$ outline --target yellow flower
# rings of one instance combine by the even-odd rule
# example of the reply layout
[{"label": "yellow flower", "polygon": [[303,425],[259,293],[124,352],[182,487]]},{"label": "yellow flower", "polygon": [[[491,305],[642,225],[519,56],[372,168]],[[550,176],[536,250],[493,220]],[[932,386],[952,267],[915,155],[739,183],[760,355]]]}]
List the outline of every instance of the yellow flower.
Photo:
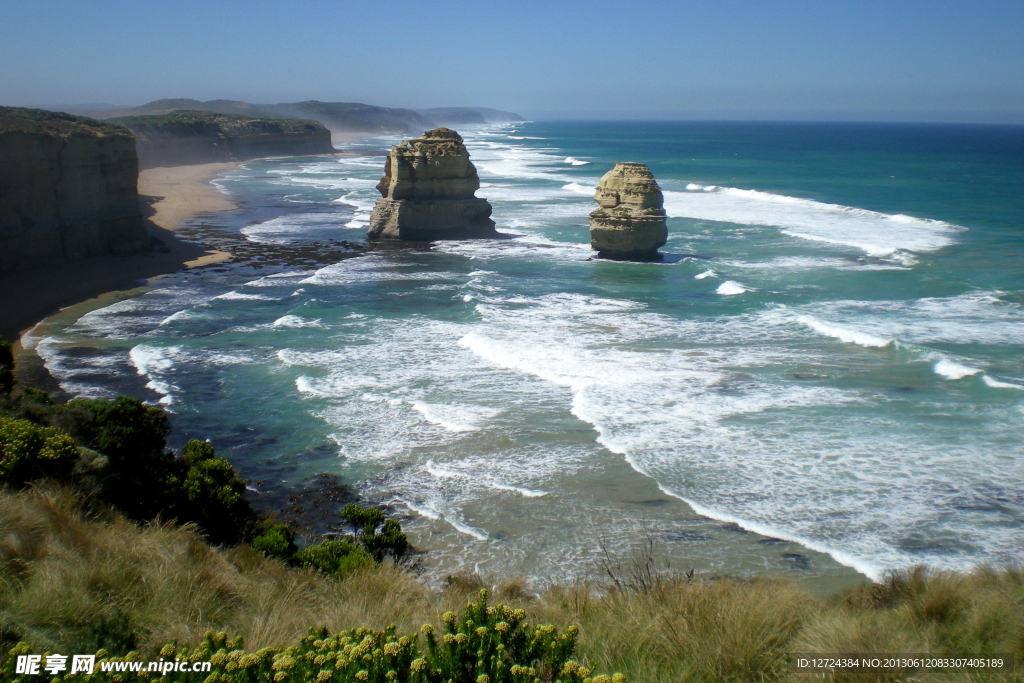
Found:
[{"label": "yellow flower", "polygon": [[424,624],[419,631],[425,635],[431,635],[434,630],[433,626],[430,624]]},{"label": "yellow flower", "polygon": [[359,670],[354,676],[355,679],[359,681],[364,682],[369,679],[369,673],[365,670]]}]

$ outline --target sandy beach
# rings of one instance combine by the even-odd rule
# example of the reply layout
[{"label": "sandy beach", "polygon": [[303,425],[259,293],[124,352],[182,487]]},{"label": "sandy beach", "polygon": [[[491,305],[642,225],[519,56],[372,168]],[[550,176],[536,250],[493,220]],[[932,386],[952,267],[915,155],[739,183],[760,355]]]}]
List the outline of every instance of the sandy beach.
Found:
[{"label": "sandy beach", "polygon": [[67,307],[87,302],[114,292],[131,289],[151,278],[187,267],[195,267],[226,260],[230,254],[213,251],[179,240],[173,232],[182,221],[196,214],[229,210],[236,206],[208,183],[211,178],[235,167],[234,163],[207,164],[148,169],[140,172],[138,188],[149,233],[164,245],[151,253],[126,256],[107,256],[68,262],[58,262],[49,266],[0,275],[0,291],[17,294],[0,299],[0,334],[13,341],[41,320]]}]

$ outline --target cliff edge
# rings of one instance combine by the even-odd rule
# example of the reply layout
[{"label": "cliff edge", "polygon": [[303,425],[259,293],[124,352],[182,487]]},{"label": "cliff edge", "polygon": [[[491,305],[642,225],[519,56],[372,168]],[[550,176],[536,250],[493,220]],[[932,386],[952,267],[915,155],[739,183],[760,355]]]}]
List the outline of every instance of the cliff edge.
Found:
[{"label": "cliff edge", "polygon": [[392,147],[386,161],[384,175],[377,187],[382,195],[372,212],[368,234],[369,239],[391,239],[425,241],[447,239],[500,238],[491,219],[491,207],[487,200],[474,196],[480,185],[479,177],[461,137],[454,130],[439,128]]},{"label": "cliff edge", "polygon": [[216,112],[183,110],[157,115],[132,116],[108,119],[131,130],[137,141],[137,151],[141,168],[247,160],[266,156],[297,156],[335,153],[329,129],[315,121],[280,118],[267,119],[244,115],[222,114]]},{"label": "cliff edge", "polygon": [[138,162],[132,133],[126,128],[95,120],[42,110],[0,107],[0,271],[41,264],[63,259],[76,259],[107,254],[128,254],[148,248],[150,239],[145,229],[137,192]]}]

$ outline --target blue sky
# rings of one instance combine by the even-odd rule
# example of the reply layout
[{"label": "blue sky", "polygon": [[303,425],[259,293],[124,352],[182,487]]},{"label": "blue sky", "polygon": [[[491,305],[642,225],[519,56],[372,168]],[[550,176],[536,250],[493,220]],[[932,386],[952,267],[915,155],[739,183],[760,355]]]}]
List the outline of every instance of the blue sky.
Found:
[{"label": "blue sky", "polygon": [[0,104],[19,106],[99,102],[133,105],[164,97],[222,98],[261,102],[306,100],[357,101],[393,107],[488,106],[516,111],[533,118],[608,118],[920,120],[1024,123],[1024,1],[862,0],[843,2],[749,2],[736,0],[599,2],[469,2],[219,1],[0,0]]}]

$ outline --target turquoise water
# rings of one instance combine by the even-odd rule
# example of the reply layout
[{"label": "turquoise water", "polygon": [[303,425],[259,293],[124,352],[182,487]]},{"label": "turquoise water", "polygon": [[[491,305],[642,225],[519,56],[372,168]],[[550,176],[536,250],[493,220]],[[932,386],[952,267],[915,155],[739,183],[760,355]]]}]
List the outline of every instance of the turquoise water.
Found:
[{"label": "turquoise water", "polygon": [[[466,570],[565,580],[591,572],[603,546],[624,558],[644,527],[674,565],[711,571],[831,577],[925,564],[959,568],[1024,560],[1024,308],[1024,128],[830,124],[528,123],[462,129],[499,229],[516,239],[377,249],[351,257],[257,267],[252,262],[167,277],[148,293],[89,313],[63,330],[33,340],[51,370],[71,393],[98,396],[126,390],[173,410],[176,440],[208,436],[260,490],[288,490],[318,472],[331,472],[407,516],[405,524],[437,575]],[[381,156],[252,161],[217,181],[241,209],[194,221],[194,234],[240,234],[255,248],[285,248],[363,239],[384,160]],[[665,191],[670,233],[662,264],[593,260],[586,232],[594,185],[615,161],[647,162]],[[358,144],[384,148],[398,138],[374,138]]]}]

